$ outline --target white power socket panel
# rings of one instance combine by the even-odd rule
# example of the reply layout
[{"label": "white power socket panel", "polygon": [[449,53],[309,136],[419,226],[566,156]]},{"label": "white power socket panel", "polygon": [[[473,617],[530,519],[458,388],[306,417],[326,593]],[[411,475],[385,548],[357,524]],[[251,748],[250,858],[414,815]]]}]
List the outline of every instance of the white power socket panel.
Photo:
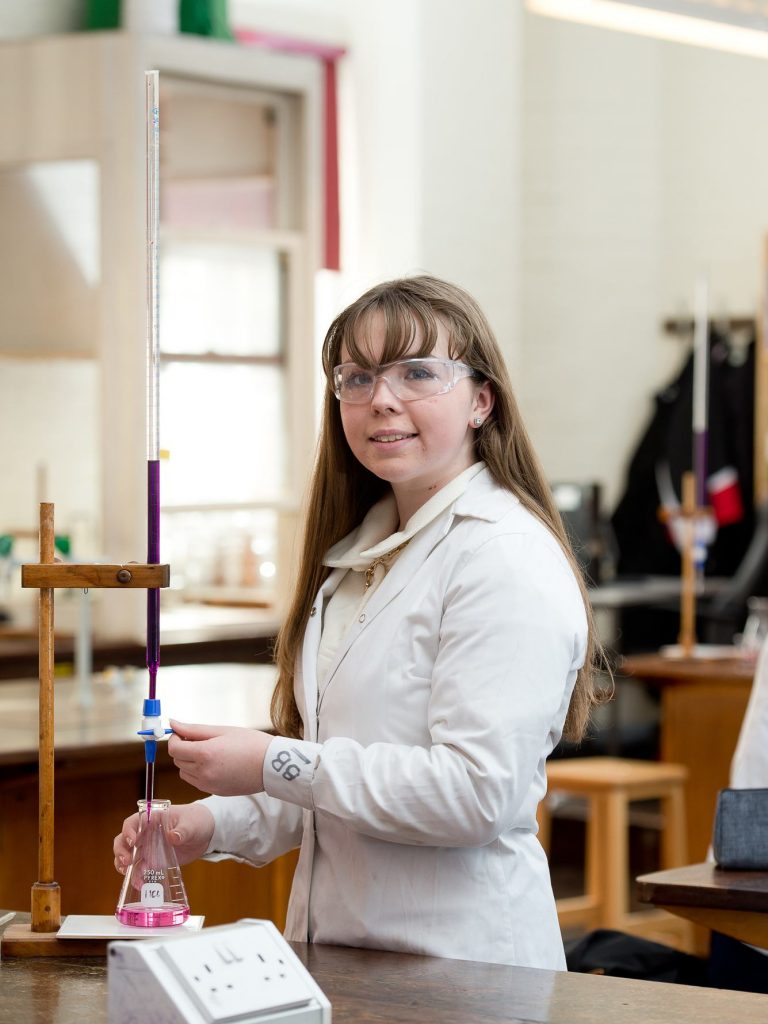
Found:
[{"label": "white power socket panel", "polygon": [[109,948],[109,1024],[129,1024],[133,1021],[153,1020],[153,1024],[242,1024],[284,1021],[294,1024],[331,1024],[330,1003],[271,921],[245,919],[237,924],[207,929],[191,937],[112,943]]},{"label": "white power socket panel", "polygon": [[269,1009],[277,1011],[308,1004],[311,996],[304,979],[286,958],[284,949],[275,939],[280,937],[264,927],[254,926],[217,935],[202,933],[195,943],[171,943],[160,949],[159,954],[171,968],[180,982],[187,985],[190,994],[210,1024],[241,1020],[244,1015]]}]

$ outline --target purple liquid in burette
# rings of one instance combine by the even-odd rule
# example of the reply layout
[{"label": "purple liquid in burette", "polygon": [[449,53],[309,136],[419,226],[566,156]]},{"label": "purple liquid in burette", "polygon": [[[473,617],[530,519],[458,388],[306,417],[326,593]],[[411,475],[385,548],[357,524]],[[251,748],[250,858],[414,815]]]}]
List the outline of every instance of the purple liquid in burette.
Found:
[{"label": "purple liquid in burette", "polygon": [[[146,662],[149,674],[149,698],[154,700],[156,696],[156,682],[160,659],[159,643],[160,639],[160,589],[153,588],[147,591],[147,637]],[[148,564],[160,564],[160,463],[158,459],[150,459],[148,463]],[[150,820],[154,785],[154,763],[146,762],[145,797],[147,804],[147,816]]]},{"label": "purple liquid in burette", "polygon": [[[148,564],[159,564],[160,558],[160,465],[159,460],[148,460]],[[156,588],[147,590],[147,639],[146,662],[149,673],[149,699],[155,699],[157,674],[160,660],[159,643],[159,631],[160,591]]]}]

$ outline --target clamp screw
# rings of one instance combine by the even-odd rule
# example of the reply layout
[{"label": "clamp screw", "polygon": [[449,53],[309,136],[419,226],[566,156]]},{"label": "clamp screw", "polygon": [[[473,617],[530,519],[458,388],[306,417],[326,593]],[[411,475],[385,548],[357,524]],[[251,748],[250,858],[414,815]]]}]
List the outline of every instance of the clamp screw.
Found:
[{"label": "clamp screw", "polygon": [[118,571],[116,575],[118,582],[124,584],[129,583],[132,579],[132,574],[128,569],[123,568]]}]

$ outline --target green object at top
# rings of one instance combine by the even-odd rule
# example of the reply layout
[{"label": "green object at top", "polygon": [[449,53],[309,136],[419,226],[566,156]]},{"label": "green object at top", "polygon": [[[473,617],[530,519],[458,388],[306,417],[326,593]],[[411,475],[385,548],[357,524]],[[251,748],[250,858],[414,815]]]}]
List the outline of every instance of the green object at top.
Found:
[{"label": "green object at top", "polygon": [[228,23],[227,0],[180,0],[179,7],[179,23],[181,32],[231,40],[233,37]]},{"label": "green object at top", "polygon": [[[228,20],[227,0],[179,0],[179,27],[181,32],[229,40],[233,39]],[[122,0],[86,0],[85,27],[90,30],[120,29],[122,22]]]},{"label": "green object at top", "polygon": [[14,542],[13,536],[9,534],[0,535],[0,557],[4,558],[9,557],[12,551]]},{"label": "green object at top", "polygon": [[116,29],[120,27],[121,13],[121,0],[87,0],[85,19],[86,29],[93,30]]},{"label": "green object at top", "polygon": [[65,556],[70,554],[71,550],[71,541],[69,536],[63,535],[56,535],[54,541],[54,545],[55,549]]}]

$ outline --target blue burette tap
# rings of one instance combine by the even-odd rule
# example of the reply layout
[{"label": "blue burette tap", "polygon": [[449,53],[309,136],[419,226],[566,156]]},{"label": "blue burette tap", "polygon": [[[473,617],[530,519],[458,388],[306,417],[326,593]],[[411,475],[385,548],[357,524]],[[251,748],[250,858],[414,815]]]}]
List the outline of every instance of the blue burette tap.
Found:
[{"label": "blue burette tap", "polygon": [[147,764],[154,764],[156,755],[158,741],[166,739],[174,730],[163,727],[161,719],[161,701],[158,699],[144,698],[143,705],[142,729],[136,733],[144,740],[145,748],[145,760]]}]

